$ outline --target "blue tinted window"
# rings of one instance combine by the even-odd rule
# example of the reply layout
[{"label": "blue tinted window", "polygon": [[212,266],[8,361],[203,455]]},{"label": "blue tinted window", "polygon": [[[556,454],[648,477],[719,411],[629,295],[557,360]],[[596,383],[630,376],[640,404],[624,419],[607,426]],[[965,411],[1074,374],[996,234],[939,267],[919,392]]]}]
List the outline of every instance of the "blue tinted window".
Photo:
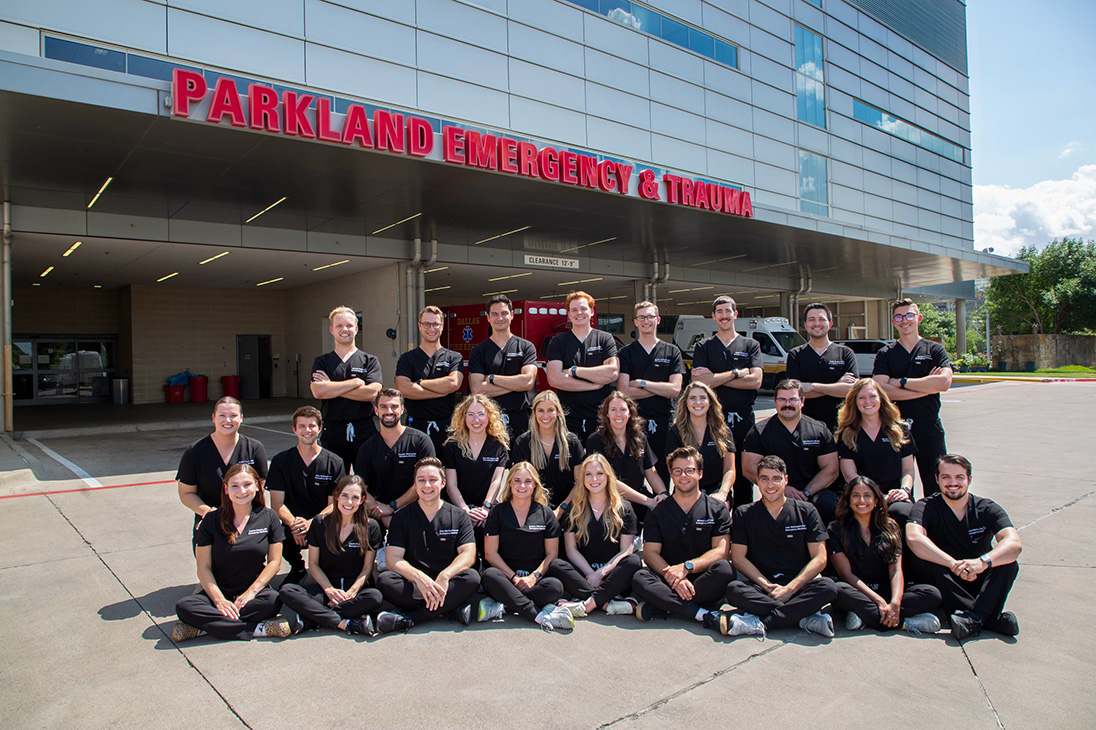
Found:
[{"label": "blue tinted window", "polygon": [[824,84],[796,73],[797,118],[801,120],[825,129],[825,89]]},{"label": "blue tinted window", "polygon": [[126,54],[120,51],[101,48],[90,45],[47,36],[45,39],[44,54],[46,58],[124,73],[126,64]]},{"label": "blue tinted window", "polygon": [[801,202],[800,207],[802,211],[819,215],[828,215],[828,161],[824,158],[808,152],[800,150],[799,155],[800,174],[799,195]]},{"label": "blue tinted window", "polygon": [[962,148],[905,121],[892,116],[856,99],[853,110],[854,118],[889,134],[962,164],[965,158]]},{"label": "blue tinted window", "polygon": [[661,15],[655,11],[633,3],[631,12],[637,24],[634,27],[638,30],[648,33],[657,37],[661,37]]},{"label": "blue tinted window", "polygon": [[738,68],[737,47],[719,40],[715,40],[715,60],[732,67]]},{"label": "blue tinted window", "polygon": [[694,29],[689,29],[689,48],[694,51],[710,58],[714,58],[715,54],[715,39],[711,36]]},{"label": "blue tinted window", "polygon": [[825,108],[824,59],[822,41],[820,36],[796,24],[794,31],[796,75],[797,115],[798,119],[820,127],[825,128]]},{"label": "blue tinted window", "polygon": [[619,11],[625,14],[630,14],[632,3],[628,0],[599,0],[597,11],[603,15],[610,16],[614,10]]},{"label": "blue tinted window", "polygon": [[806,0],[809,4],[813,5],[821,9],[822,7],[822,0]]},{"label": "blue tinted window", "polygon": [[174,68],[181,68],[201,74],[201,70],[197,68],[132,54],[128,54],[127,73],[134,75],[166,81],[172,81]]},{"label": "blue tinted window", "polygon": [[688,48],[689,28],[684,24],[670,18],[664,16],[662,19],[662,30],[661,37],[670,42],[683,47]]},{"label": "blue tinted window", "polygon": [[587,9],[593,12],[598,12],[598,0],[569,0],[574,4],[578,5]]}]

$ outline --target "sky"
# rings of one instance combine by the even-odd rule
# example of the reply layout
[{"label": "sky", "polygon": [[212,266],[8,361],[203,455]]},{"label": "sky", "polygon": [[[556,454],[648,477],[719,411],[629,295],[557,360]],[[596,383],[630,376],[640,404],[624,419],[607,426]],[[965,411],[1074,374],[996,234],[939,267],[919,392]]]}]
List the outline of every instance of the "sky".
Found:
[{"label": "sky", "polygon": [[1096,240],[1096,43],[1096,0],[967,0],[968,61],[970,77],[975,251],[992,247],[997,255],[1014,255],[1023,245],[1043,247],[1055,238],[1069,237]]}]

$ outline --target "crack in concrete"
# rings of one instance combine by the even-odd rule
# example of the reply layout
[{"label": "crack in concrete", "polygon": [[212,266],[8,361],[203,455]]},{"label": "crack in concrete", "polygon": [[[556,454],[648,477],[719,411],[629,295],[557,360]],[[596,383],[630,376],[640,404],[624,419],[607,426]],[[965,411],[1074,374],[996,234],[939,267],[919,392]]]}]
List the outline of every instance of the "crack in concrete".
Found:
[{"label": "crack in concrete", "polygon": [[1070,501],[1065,504],[1051,510],[1050,512],[1035,519],[1018,528],[1018,530],[1022,530],[1065,509],[1069,508],[1094,495],[1096,491],[1091,491]]},{"label": "crack in concrete", "polygon": [[993,703],[966,650],[966,647],[960,641],[960,648],[976,680],[999,729],[1006,730]]},{"label": "crack in concrete", "polygon": [[141,603],[99,553],[90,542],[60,508],[58,504],[47,495],[44,495],[60,516],[65,520],[93,554],[118,583],[121,587],[139,607],[150,623],[158,629],[167,641],[172,642],[175,649],[186,662],[222,701],[234,717],[248,730],[254,729],[247,723],[223,694],[171,639],[151,614]]},{"label": "crack in concrete", "polygon": [[670,694],[639,710],[598,726],[599,729],[612,727],[626,721],[638,719],[647,714],[658,709],[672,701],[721,677],[747,664],[756,658],[763,657],[781,648],[805,635],[805,632],[800,632],[775,646],[770,647],[756,654],[752,654],[747,658],[677,691]]}]

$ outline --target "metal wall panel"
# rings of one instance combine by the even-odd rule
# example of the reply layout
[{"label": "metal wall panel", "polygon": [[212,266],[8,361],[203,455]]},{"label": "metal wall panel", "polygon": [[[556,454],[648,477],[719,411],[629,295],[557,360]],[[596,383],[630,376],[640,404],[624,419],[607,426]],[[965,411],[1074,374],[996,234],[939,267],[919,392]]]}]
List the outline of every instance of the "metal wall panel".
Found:
[{"label": "metal wall panel", "polygon": [[413,67],[416,61],[415,40],[415,31],[413,27],[317,0],[308,0],[305,7],[309,41],[330,46],[342,50]]},{"label": "metal wall panel", "polygon": [[175,9],[169,9],[167,29],[171,53],[176,57],[299,84],[305,82],[304,65],[304,41]]}]

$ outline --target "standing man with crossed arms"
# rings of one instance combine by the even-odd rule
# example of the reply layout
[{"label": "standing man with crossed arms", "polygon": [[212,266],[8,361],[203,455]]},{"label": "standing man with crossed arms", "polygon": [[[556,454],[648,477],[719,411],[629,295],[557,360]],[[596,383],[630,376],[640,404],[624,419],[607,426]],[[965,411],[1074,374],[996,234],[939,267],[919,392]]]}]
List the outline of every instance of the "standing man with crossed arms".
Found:
[{"label": "standing man with crossed arms", "polygon": [[447,435],[447,429],[456,404],[456,392],[463,382],[463,360],[459,354],[439,345],[445,321],[443,311],[434,306],[427,306],[417,315],[421,342],[419,346],[401,355],[396,366],[395,387],[404,395],[409,426],[427,434],[433,443],[435,454],[440,454]]},{"label": "standing man with crossed arms", "polygon": [[489,338],[476,345],[469,354],[469,391],[474,394],[480,393],[494,399],[503,412],[502,417],[510,434],[512,442],[529,428],[530,412],[536,379],[536,350],[532,343],[511,333],[513,305],[510,299],[504,295],[495,295],[488,300],[487,309],[492,332]]}]

